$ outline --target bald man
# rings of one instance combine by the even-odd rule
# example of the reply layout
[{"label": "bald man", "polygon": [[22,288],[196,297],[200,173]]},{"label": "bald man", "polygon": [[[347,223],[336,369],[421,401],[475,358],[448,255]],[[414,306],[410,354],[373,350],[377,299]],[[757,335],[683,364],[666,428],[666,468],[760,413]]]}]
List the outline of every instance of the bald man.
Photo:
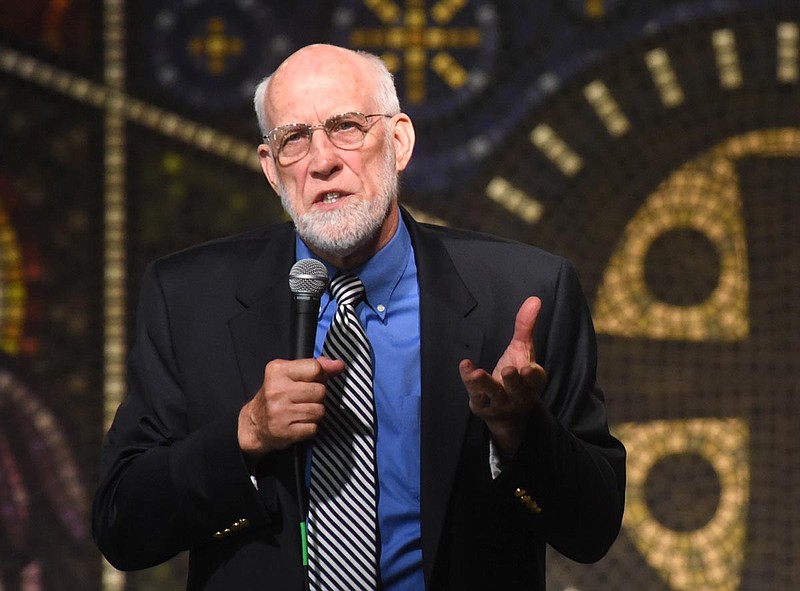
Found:
[{"label": "bald man", "polygon": [[[590,313],[572,265],[536,248],[493,237],[417,223],[398,203],[398,177],[411,159],[415,140],[413,124],[400,107],[391,74],[377,57],[328,45],[311,45],[295,53],[257,87],[254,103],[264,142],[257,148],[262,170],[293,221],[204,244],[151,263],[144,274],[129,372],[129,390],[103,445],[102,477],[94,502],[94,533],[102,553],[119,569],[138,569],[155,565],[184,550],[190,551],[189,589],[283,590],[304,588],[307,574],[302,558],[301,527],[308,517],[307,490],[315,464],[314,448],[331,415],[325,405],[331,380],[348,374],[347,362],[321,353],[337,305],[328,291],[321,298],[314,356],[290,360],[291,302],[287,279],[292,264],[307,257],[320,260],[331,278],[346,272],[359,276],[367,294],[355,311],[369,341],[373,374],[376,540],[369,556],[375,567],[364,589],[421,590],[545,589],[545,545],[577,561],[596,561],[606,553],[619,532],[624,502],[625,449],[608,431],[603,395],[595,383],[596,348]],[[327,573],[310,581],[313,589],[348,589],[345,577]],[[294,461],[299,455],[307,466],[298,475]],[[332,548],[313,550],[335,561]]]}]

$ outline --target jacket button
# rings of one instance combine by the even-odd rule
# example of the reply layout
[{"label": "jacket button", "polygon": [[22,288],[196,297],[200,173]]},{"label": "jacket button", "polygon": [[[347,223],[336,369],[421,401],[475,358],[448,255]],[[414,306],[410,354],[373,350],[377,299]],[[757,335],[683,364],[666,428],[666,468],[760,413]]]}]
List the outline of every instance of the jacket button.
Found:
[{"label": "jacket button", "polygon": [[517,488],[514,494],[517,499],[529,510],[534,513],[541,513],[542,509],[534,499],[532,499],[525,489],[521,488]]}]

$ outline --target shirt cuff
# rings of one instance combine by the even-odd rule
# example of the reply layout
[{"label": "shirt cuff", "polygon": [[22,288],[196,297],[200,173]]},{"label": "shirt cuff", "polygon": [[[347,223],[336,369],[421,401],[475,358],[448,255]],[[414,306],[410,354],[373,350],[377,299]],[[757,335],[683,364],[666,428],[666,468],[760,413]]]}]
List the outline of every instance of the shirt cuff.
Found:
[{"label": "shirt cuff", "polygon": [[490,437],[489,444],[489,465],[493,481],[501,475],[504,468],[510,458],[501,455],[494,441]]}]

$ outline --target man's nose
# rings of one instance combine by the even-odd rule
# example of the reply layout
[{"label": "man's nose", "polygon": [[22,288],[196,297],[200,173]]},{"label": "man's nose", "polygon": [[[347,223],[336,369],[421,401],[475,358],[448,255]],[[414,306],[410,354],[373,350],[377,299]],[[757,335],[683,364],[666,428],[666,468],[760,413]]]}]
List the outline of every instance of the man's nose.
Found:
[{"label": "man's nose", "polygon": [[312,171],[324,174],[329,174],[335,170],[339,165],[339,161],[337,149],[328,137],[323,128],[319,127],[310,129],[309,150],[310,164]]}]

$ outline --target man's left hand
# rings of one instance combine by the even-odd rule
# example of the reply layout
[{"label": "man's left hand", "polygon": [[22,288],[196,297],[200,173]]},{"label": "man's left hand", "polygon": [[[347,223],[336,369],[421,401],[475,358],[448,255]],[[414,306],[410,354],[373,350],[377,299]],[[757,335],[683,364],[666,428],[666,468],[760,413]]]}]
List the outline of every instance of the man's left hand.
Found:
[{"label": "man's left hand", "polygon": [[536,363],[533,336],[535,322],[541,307],[541,300],[537,297],[529,297],[522,304],[517,314],[512,339],[497,363],[491,375],[483,369],[475,367],[471,360],[462,360],[459,365],[461,377],[469,395],[470,408],[474,414],[485,421],[500,452],[506,455],[514,455],[523,439],[528,418],[533,410],[541,405],[540,396],[547,380],[545,370]]}]

